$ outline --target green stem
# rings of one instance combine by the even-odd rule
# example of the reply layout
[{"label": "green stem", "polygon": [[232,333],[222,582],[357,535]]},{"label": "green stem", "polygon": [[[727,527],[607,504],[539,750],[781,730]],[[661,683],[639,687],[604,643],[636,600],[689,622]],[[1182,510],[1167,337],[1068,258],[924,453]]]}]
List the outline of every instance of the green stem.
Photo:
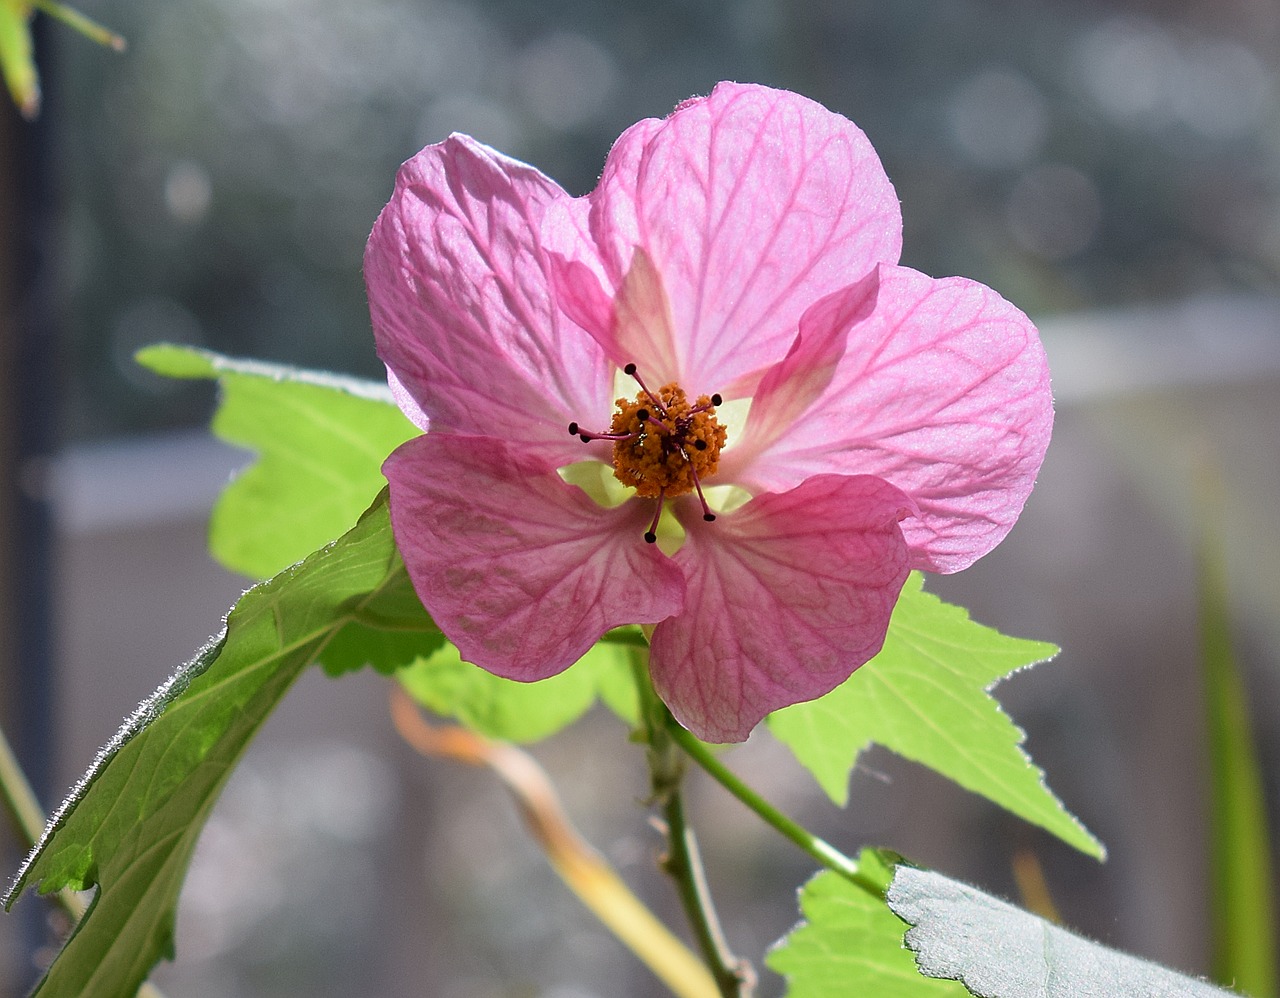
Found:
[{"label": "green stem", "polygon": [[814,835],[766,801],[721,763],[706,746],[686,730],[672,721],[667,734],[698,765],[768,824],[807,853],[823,866],[841,875],[851,882],[879,899],[884,899],[883,887],[860,871],[855,861],[822,839]]},{"label": "green stem", "polygon": [[25,775],[2,729],[0,729],[0,795],[26,850],[32,848],[42,835],[45,823],[45,816]]},{"label": "green stem", "polygon": [[112,48],[117,51],[124,51],[126,44],[121,36],[99,24],[80,12],[54,0],[33,0],[33,6],[50,16],[59,20],[99,44]]},{"label": "green stem", "polygon": [[748,962],[736,957],[729,949],[711,899],[694,834],[686,819],[681,788],[684,771],[684,758],[673,746],[669,734],[677,726],[666,707],[653,691],[644,655],[638,653],[634,659],[635,679],[640,698],[641,721],[647,739],[651,784],[655,800],[661,806],[668,840],[668,851],[662,862],[663,869],[673,880],[702,955],[723,998],[749,998],[754,988],[754,974]]},{"label": "green stem", "polygon": [[699,947],[722,993],[727,998],[747,998],[753,991],[754,975],[748,964],[730,951],[714,908],[694,833],[685,818],[681,793],[668,794],[663,811],[668,830],[669,851],[663,862],[663,868],[676,882],[682,904],[690,919]]},{"label": "green stem", "polygon": [[[28,850],[34,847],[42,835],[46,824],[45,816],[33,790],[12,749],[2,728],[0,728],[0,796],[24,845]],[[74,923],[85,913],[85,904],[76,892],[64,888],[56,893],[56,899]],[[149,983],[144,983],[138,991],[138,998],[163,998],[162,992]]]}]

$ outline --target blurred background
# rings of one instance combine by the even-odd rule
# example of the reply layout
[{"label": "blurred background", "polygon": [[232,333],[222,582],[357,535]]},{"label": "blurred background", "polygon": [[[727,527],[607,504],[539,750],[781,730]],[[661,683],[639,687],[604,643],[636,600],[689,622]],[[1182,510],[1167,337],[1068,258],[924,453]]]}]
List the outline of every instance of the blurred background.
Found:
[{"label": "blurred background", "polygon": [[[0,715],[51,807],[128,712],[213,632],[247,581],[224,573],[204,554],[204,519],[221,483],[248,458],[209,439],[210,387],[154,378],[131,363],[137,348],[158,340],[378,377],[359,266],[365,239],[402,159],[458,129],[535,164],[576,195],[591,189],[612,139],[626,126],[728,78],[795,89],[852,118],[871,136],[904,205],[904,263],[937,276],[959,273],[993,286],[1040,322],[1055,374],[1059,422],[1039,486],[1010,540],[968,572],[927,584],[1002,631],[1061,643],[1064,654],[997,689],[1057,793],[1111,849],[1105,866],[1075,854],[993,807],[877,749],[863,757],[847,812],[837,811],[765,733],[726,758],[777,802],[846,850],[875,843],[1014,898],[1011,856],[1032,850],[1068,923],[1108,943],[1195,973],[1207,970],[1204,750],[1196,644],[1194,537],[1207,522],[1221,540],[1273,813],[1280,788],[1280,297],[1280,6],[1268,0],[896,0],[364,0],[84,0],[79,7],[129,38],[123,56],[37,22],[46,109],[34,127],[0,109],[3,503]],[[417,758],[389,731],[384,680],[306,676],[256,743],[203,836],[180,914],[177,961],[156,976],[172,997],[438,995],[447,998],[630,998],[664,993],[553,878],[488,775]],[[681,925],[672,891],[653,868],[658,838],[645,822],[643,761],[610,716],[597,715],[536,749],[584,830],[659,911]],[[695,774],[692,805],[731,944],[762,970],[762,995],[783,993],[760,956],[797,918],[793,895],[813,866]],[[0,920],[0,993],[22,994],[51,939],[41,901],[29,897]],[[1221,484],[1214,506],[1197,505],[1193,481],[1205,469]],[[0,827],[2,870],[15,871],[22,850]]]}]

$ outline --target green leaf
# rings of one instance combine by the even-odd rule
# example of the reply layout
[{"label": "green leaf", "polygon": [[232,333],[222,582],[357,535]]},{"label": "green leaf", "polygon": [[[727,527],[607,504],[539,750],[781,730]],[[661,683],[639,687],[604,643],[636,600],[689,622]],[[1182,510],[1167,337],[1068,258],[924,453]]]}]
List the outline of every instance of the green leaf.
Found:
[{"label": "green leaf", "polygon": [[[597,690],[599,698],[611,711],[633,729],[640,725],[640,700],[635,671],[638,649],[647,649],[648,643],[637,626],[626,626],[606,633],[596,647],[600,649],[600,644],[612,644],[615,648],[613,664],[596,668]],[[626,659],[620,658],[620,652],[625,649],[628,653]],[[644,661],[642,656],[638,661],[642,666]]]},{"label": "green leaf", "polygon": [[320,653],[319,660],[326,674],[335,676],[369,666],[385,674],[390,674],[422,657],[432,655],[447,643],[421,603],[397,552],[394,556],[394,566],[376,591],[365,594],[353,594],[338,610],[345,620]]},{"label": "green leaf", "polygon": [[923,591],[920,573],[912,573],[897,604],[882,651],[829,695],[773,713],[768,725],[840,807],[847,802],[849,775],[859,753],[874,742],[932,769],[1052,833],[1082,851],[1101,858],[1105,850],[1046,787],[1042,773],[1020,748],[1024,736],[986,691],[1009,673],[1051,658],[1058,650],[1046,643],[1006,637],[971,620],[967,612]]},{"label": "green leaf", "polygon": [[33,13],[37,8],[69,25],[92,40],[120,51],[126,46],[123,39],[77,11],[53,0],[0,0],[0,71],[15,102],[25,118],[33,119],[38,115],[40,104],[40,90],[37,69],[34,62],[30,23]]},{"label": "green leaf", "polygon": [[343,538],[245,594],[228,615],[224,632],[146,700],[106,747],[56,815],[2,901],[7,908],[27,886],[38,885],[41,892],[99,886],[94,901],[36,990],[40,998],[131,998],[158,959],[172,955],[175,906],[195,841],[222,787],[252,737],[304,668],[321,658],[336,672],[354,667],[371,658],[357,639],[335,649],[333,640],[348,627],[374,634],[382,621],[401,626],[411,616],[414,639],[427,654],[442,639],[424,630],[421,618],[404,613],[404,570],[393,540],[383,495]]},{"label": "green leaf", "polygon": [[144,349],[136,356],[139,363],[160,374],[177,378],[218,379],[223,396],[212,426],[219,438],[259,453],[259,459],[232,481],[213,510],[210,527],[210,551],[224,566],[252,577],[267,578],[346,531],[386,483],[379,468],[392,449],[419,432],[394,404],[386,385],[275,365],[232,359],[194,348],[163,344]]},{"label": "green leaf", "polygon": [[1212,896],[1213,977],[1258,998],[1274,998],[1277,989],[1275,897],[1263,779],[1254,743],[1246,693],[1233,648],[1226,574],[1219,545],[1210,525],[1215,520],[1206,509],[1202,519],[1205,525],[1200,545],[1198,592],[1201,651],[1210,770],[1211,807],[1209,812]]},{"label": "green leaf", "polygon": [[887,899],[891,910],[912,926],[904,941],[916,955],[919,970],[930,977],[962,982],[970,993],[985,998],[1193,998],[1238,998],[1238,995],[1084,939],[1031,914],[935,872],[898,865]]},{"label": "green leaf", "polygon": [[34,62],[30,23],[32,5],[24,0],[0,0],[0,69],[13,100],[25,118],[32,119],[39,113],[40,91],[37,70]]},{"label": "green leaf", "polygon": [[[968,992],[959,984],[928,979],[918,973],[910,952],[903,948],[904,923],[880,900],[835,872],[823,872],[812,878],[799,894],[804,921],[767,954],[766,964],[788,979],[787,998],[847,998],[853,994],[881,998],[964,998]],[[887,886],[893,873],[891,865],[873,850],[864,850],[858,858],[859,870]]]},{"label": "green leaf", "polygon": [[626,684],[635,692],[630,669],[631,650],[625,646],[600,642],[572,667],[553,677],[533,683],[523,683],[501,678],[462,660],[455,646],[446,642],[436,653],[399,672],[397,678],[414,699],[437,714],[456,718],[462,724],[489,737],[520,743],[534,742],[554,734],[579,718],[594,702],[603,685],[610,687],[610,697],[620,695],[618,687]]}]

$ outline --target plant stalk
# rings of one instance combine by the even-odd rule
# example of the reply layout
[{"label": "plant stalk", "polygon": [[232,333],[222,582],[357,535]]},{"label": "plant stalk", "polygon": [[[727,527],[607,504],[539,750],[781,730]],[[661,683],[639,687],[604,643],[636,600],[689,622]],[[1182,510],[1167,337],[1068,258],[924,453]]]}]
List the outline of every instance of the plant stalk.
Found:
[{"label": "plant stalk", "polygon": [[95,42],[120,52],[124,51],[126,47],[125,38],[99,24],[80,12],[54,0],[32,0],[33,6],[51,17],[61,21]]},{"label": "plant stalk", "polygon": [[750,998],[755,989],[755,974],[749,962],[734,955],[728,946],[710,895],[694,834],[686,820],[682,791],[684,759],[669,736],[678,726],[652,688],[644,655],[637,653],[634,665],[636,684],[640,696],[641,722],[648,745],[648,757],[654,801],[661,808],[668,842],[661,868],[672,878],[703,957],[723,998]]},{"label": "plant stalk", "polygon": [[396,729],[409,744],[423,754],[449,758],[466,764],[487,766],[501,778],[517,802],[527,827],[557,874],[591,912],[679,998],[712,998],[721,991],[698,957],[679,940],[641,902],[603,858],[585,842],[564,813],[547,775],[528,754],[508,744],[494,742],[458,726],[429,726],[407,694],[397,685],[392,689],[391,712]]},{"label": "plant stalk", "polygon": [[672,720],[668,732],[669,736],[692,760],[764,821],[808,854],[824,867],[835,872],[879,899],[883,899],[884,892],[881,886],[860,871],[855,861],[822,839],[814,835],[766,801],[721,763],[702,742]]},{"label": "plant stalk", "polygon": [[[2,729],[0,729],[0,797],[25,848],[32,849],[40,840],[45,828],[46,820],[43,810]],[[85,914],[86,906],[80,895],[67,887],[55,893],[56,900],[75,924]],[[162,992],[147,981],[138,989],[138,998],[163,998]]]}]

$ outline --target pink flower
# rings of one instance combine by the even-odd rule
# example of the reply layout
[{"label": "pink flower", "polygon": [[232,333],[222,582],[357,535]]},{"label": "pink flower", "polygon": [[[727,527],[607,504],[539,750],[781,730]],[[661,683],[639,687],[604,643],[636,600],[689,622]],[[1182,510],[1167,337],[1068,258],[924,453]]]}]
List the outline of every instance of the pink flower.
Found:
[{"label": "pink flower", "polygon": [[902,226],[896,195],[865,135],[849,121],[794,93],[726,83],[661,120],[642,120],[618,138],[594,192],[574,199],[537,171],[458,134],[407,161],[368,242],[365,267],[374,331],[398,401],[425,432],[387,459],[393,529],[420,599],[465,658],[499,675],[526,681],[549,677],[574,663],[608,628],[651,624],[651,670],[656,689],[679,720],[706,741],[741,741],[767,712],[829,692],[878,651],[908,569],[955,572],[996,546],[1019,515],[1047,447],[1052,421],[1048,371],[1035,328],[1022,313],[981,284],[957,278],[934,280],[898,265]]}]

